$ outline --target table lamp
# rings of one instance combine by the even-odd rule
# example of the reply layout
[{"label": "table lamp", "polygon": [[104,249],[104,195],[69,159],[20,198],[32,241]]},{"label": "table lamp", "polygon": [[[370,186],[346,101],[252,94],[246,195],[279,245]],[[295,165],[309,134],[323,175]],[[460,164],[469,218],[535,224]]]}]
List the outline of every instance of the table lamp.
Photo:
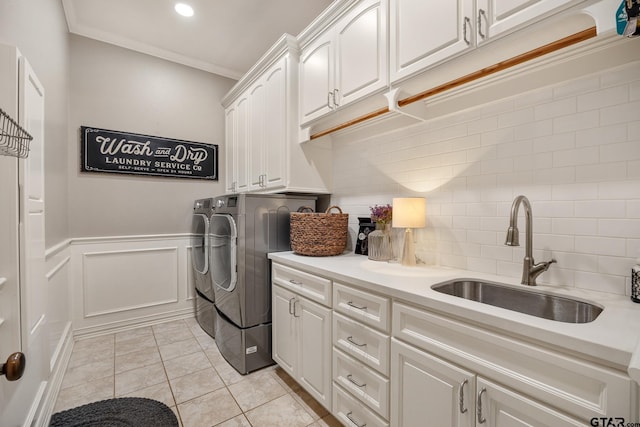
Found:
[{"label": "table lamp", "polygon": [[401,264],[407,266],[415,266],[416,262],[413,238],[412,232],[412,228],[423,228],[426,224],[426,202],[425,198],[393,198],[393,205],[392,228],[405,228],[404,240],[401,260]]}]

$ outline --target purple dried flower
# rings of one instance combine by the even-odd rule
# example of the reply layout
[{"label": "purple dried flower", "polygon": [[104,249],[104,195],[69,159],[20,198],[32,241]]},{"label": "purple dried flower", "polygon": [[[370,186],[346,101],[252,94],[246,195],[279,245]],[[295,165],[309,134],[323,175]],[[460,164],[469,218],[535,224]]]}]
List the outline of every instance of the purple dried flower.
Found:
[{"label": "purple dried flower", "polygon": [[372,221],[382,224],[390,223],[392,219],[392,206],[389,204],[385,205],[375,205],[370,208]]}]

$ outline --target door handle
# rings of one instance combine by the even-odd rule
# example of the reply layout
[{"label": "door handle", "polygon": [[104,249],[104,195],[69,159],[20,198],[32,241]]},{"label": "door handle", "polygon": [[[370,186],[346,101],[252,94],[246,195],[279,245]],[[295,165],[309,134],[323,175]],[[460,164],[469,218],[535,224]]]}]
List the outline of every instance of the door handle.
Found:
[{"label": "door handle", "polygon": [[486,422],[486,418],[483,416],[482,411],[482,395],[487,391],[486,388],[482,388],[477,397],[477,420],[478,424],[482,424]]},{"label": "door handle", "polygon": [[471,22],[470,18],[466,17],[464,19],[463,32],[463,36],[464,42],[468,45],[472,44],[471,43],[470,40],[467,39],[467,26],[471,27]]},{"label": "door handle", "polygon": [[460,384],[459,389],[459,412],[463,414],[467,412],[467,408],[464,407],[464,386],[468,384],[468,380],[464,378],[464,381]]},{"label": "door handle", "polygon": [[8,381],[15,381],[21,378],[24,372],[26,365],[26,359],[23,353],[19,352],[15,352],[9,356],[6,362],[0,365],[0,375],[5,375]]}]

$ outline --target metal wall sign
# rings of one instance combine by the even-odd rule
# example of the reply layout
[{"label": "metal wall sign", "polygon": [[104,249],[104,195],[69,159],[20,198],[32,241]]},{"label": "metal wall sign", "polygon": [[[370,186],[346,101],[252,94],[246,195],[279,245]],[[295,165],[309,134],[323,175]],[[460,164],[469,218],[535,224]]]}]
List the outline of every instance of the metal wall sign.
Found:
[{"label": "metal wall sign", "polygon": [[160,137],[81,126],[81,171],[86,172],[100,172],[158,176],[178,178],[191,178],[213,180],[218,180],[218,145],[207,144]]}]

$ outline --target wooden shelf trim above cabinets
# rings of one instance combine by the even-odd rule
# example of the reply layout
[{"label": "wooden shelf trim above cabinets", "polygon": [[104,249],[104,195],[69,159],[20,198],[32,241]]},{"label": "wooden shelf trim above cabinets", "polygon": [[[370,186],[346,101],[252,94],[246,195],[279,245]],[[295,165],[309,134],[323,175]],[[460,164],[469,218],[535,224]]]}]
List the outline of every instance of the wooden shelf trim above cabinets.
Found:
[{"label": "wooden shelf trim above cabinets", "polygon": [[[397,104],[399,108],[428,98],[493,74],[510,68],[559,50],[590,39],[597,35],[597,28],[594,26],[592,27],[547,44],[511,58],[497,63],[466,75],[398,101]],[[336,132],[385,114],[390,111],[389,107],[384,107],[346,122],[311,135],[310,141]]]}]

